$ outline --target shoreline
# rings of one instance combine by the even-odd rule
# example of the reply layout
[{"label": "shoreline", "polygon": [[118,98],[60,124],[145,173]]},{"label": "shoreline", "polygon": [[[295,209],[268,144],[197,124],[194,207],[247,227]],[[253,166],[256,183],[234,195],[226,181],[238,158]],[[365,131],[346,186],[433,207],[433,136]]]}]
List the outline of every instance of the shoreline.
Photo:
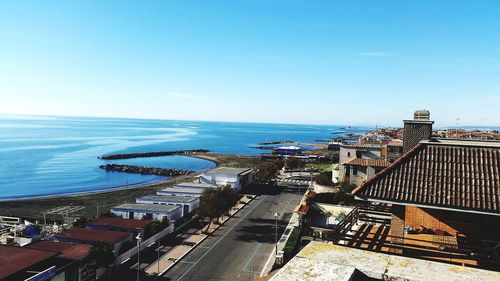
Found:
[{"label": "shoreline", "polygon": [[167,179],[162,179],[139,183],[127,185],[116,186],[107,188],[85,191],[70,192],[53,194],[40,195],[26,196],[11,198],[0,198],[0,204],[5,202],[22,201],[36,200],[47,199],[53,199],[67,197],[74,197],[92,195],[97,194],[130,190],[148,187],[153,187],[156,185],[170,184],[180,178],[187,178],[185,179],[193,178],[203,172],[211,170],[217,168],[220,164],[215,158],[207,157],[196,157],[192,155],[186,155],[184,156],[207,160],[212,162],[216,165],[213,168],[197,171],[191,174],[175,176],[173,176]]},{"label": "shoreline", "polygon": [[[104,189],[71,193],[36,196],[0,200],[0,215],[19,217],[32,220],[41,219],[43,211],[56,207],[66,205],[73,205],[86,206],[81,215],[90,218],[95,217],[99,208],[99,213],[107,213],[111,207],[128,202],[135,202],[135,198],[155,193],[156,191],[180,182],[191,181],[198,175],[205,170],[191,174],[179,176],[161,180],[139,184],[129,185],[125,188],[122,186]],[[212,169],[225,165],[232,167],[254,167],[259,160],[259,156],[247,156],[228,154],[207,153],[202,155],[188,155],[191,157],[195,157],[211,161],[216,164]],[[54,216],[53,219],[60,219],[60,217]]]}]

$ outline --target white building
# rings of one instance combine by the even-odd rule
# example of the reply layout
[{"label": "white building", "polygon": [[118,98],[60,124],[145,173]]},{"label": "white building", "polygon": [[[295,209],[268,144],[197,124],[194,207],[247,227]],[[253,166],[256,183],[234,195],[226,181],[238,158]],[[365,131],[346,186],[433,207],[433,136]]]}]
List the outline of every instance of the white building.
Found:
[{"label": "white building", "polygon": [[[379,171],[390,164],[389,162],[384,159],[385,153],[385,147],[381,144],[343,144],[340,146],[339,157],[339,162],[340,166],[338,172],[339,181],[346,181],[352,184],[359,184],[375,175]],[[331,174],[335,173],[333,170]]]},{"label": "white building", "polygon": [[146,219],[153,220],[153,219],[161,221],[164,217],[168,217],[169,220],[173,222],[181,218],[183,211],[181,206],[170,205],[148,204],[130,204],[126,203],[112,208],[111,211],[112,214],[123,218],[132,219]]},{"label": "white building", "polygon": [[217,185],[230,185],[233,189],[239,190],[243,187],[252,183],[255,179],[255,173],[252,169],[246,168],[236,168],[220,167],[204,173],[200,177],[200,183],[205,183]]},{"label": "white building", "polygon": [[200,200],[199,197],[189,196],[164,195],[163,196],[157,195],[146,195],[148,196],[141,197],[136,199],[136,203],[145,204],[150,204],[169,205],[180,206],[182,209],[182,217],[189,213],[198,208]]}]

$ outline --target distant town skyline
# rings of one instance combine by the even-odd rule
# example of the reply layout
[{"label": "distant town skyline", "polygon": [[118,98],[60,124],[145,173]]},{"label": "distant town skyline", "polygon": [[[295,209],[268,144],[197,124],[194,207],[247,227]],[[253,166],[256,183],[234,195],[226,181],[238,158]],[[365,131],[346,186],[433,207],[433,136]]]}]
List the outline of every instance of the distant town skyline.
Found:
[{"label": "distant town skyline", "polygon": [[500,34],[500,1],[425,1],[411,2],[389,1],[212,1],[205,3],[194,1],[53,1],[49,4],[36,1],[10,2],[2,1],[0,9],[0,114],[21,114],[247,122],[302,124],[328,124],[401,126],[401,120],[411,118],[415,109],[429,109],[437,127],[462,126],[500,126]]}]

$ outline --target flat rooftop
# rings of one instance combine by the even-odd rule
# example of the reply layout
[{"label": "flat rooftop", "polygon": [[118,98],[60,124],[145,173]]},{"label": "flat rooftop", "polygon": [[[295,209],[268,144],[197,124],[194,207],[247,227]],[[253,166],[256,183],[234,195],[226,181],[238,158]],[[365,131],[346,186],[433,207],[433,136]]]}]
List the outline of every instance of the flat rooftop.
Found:
[{"label": "flat rooftop", "polygon": [[170,213],[176,210],[177,209],[181,208],[181,206],[169,205],[149,204],[127,203],[128,204],[123,204],[112,208],[112,210],[119,211],[119,210],[132,211],[146,212],[159,213]]},{"label": "flat rooftop", "polygon": [[183,193],[187,194],[200,195],[202,194],[204,190],[203,188],[191,187],[167,187],[167,188],[157,191],[157,195],[161,195],[161,193],[173,193],[171,194],[178,193]]},{"label": "flat rooftop", "polygon": [[75,244],[59,242],[49,241],[40,241],[32,244],[26,247],[37,250],[50,251],[59,253],[59,257],[68,259],[81,261],[86,258],[89,253],[92,246],[85,244]]},{"label": "flat rooftop", "polygon": [[165,195],[148,195],[136,199],[137,202],[142,201],[154,202],[171,203],[184,203],[184,204],[193,202],[199,200],[199,198],[197,197],[189,196],[185,196]]},{"label": "flat rooftop", "polygon": [[452,280],[457,281],[476,280],[489,281],[500,280],[500,272],[491,271],[461,266],[385,254],[367,251],[325,243],[312,241],[269,280],[276,281],[305,280],[321,281],[326,280],[364,280],[365,276],[376,280],[411,281],[433,281]]},{"label": "flat rooftop", "polygon": [[97,242],[101,241],[106,242],[111,244],[115,244],[126,239],[130,237],[130,234],[126,232],[115,231],[99,230],[82,228],[78,228],[74,227],[74,228],[69,229],[55,235],[55,238],[76,240],[92,242]]},{"label": "flat rooftop", "polygon": [[29,268],[31,266],[49,259],[54,256],[58,255],[58,253],[25,248],[10,246],[0,245],[0,279],[6,278],[8,276]]},{"label": "flat rooftop", "polygon": [[149,220],[126,219],[119,217],[102,217],[99,219],[93,220],[86,223],[86,225],[97,226],[109,227],[114,228],[139,229],[143,229],[152,222]]},{"label": "flat rooftop", "polygon": [[224,167],[220,167],[209,171],[204,173],[204,174],[209,175],[216,175],[220,174],[227,175],[238,175],[246,173],[251,171],[251,169],[249,168],[236,168]]},{"label": "flat rooftop", "polygon": [[173,186],[176,188],[200,188],[204,189],[209,188],[217,188],[218,186],[213,184],[205,183],[192,183],[187,182],[183,183],[180,183]]}]

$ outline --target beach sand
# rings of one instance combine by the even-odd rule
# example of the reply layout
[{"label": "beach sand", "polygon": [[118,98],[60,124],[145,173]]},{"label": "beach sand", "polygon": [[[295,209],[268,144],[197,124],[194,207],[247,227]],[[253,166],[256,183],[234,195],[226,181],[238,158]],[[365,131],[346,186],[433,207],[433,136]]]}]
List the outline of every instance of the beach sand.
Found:
[{"label": "beach sand", "polygon": [[[40,220],[43,218],[42,212],[59,206],[70,205],[77,205],[87,207],[82,211],[81,215],[89,218],[96,217],[98,207],[101,214],[109,212],[110,208],[128,202],[135,202],[135,198],[147,195],[153,194],[158,190],[175,184],[180,182],[193,181],[198,172],[194,174],[175,177],[167,180],[125,188],[103,190],[96,192],[91,192],[75,194],[47,196],[48,197],[17,200],[0,202],[0,216],[11,216],[24,218],[33,221],[37,219]],[[226,154],[205,153],[207,154],[198,154],[193,157],[197,157],[213,161],[219,166],[238,167],[255,167],[259,161],[259,156],[245,156]],[[51,216],[48,220],[61,220],[61,217]]]}]

